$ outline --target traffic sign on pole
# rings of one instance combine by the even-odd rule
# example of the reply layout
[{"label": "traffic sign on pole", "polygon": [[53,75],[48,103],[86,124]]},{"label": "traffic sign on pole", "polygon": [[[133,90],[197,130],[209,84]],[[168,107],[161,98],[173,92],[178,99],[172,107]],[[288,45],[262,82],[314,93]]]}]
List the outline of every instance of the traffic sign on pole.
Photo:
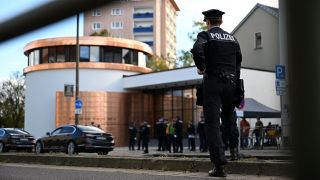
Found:
[{"label": "traffic sign on pole", "polygon": [[82,101],[79,99],[75,101],[75,108],[77,109],[81,109],[82,107]]},{"label": "traffic sign on pole", "polygon": [[285,66],[283,65],[276,65],[276,79],[280,79],[284,80],[285,78]]}]

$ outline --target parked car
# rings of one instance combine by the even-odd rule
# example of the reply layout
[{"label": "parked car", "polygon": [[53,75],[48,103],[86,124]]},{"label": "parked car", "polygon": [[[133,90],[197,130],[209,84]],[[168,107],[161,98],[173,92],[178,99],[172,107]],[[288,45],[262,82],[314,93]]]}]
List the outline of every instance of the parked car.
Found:
[{"label": "parked car", "polygon": [[15,128],[0,128],[0,152],[6,152],[9,150],[19,150],[21,149],[26,150],[29,152],[31,152],[34,146],[34,144],[35,138],[29,133],[23,130]]},{"label": "parked car", "polygon": [[74,154],[80,152],[97,152],[98,154],[102,154],[106,155],[114,149],[114,139],[112,134],[104,132],[104,131],[98,128],[93,126],[73,125],[66,125],[58,128],[51,132],[52,133],[47,132],[47,136],[37,139],[35,146],[35,152],[38,154],[45,152],[52,151],[60,151],[65,152],[68,154]]}]

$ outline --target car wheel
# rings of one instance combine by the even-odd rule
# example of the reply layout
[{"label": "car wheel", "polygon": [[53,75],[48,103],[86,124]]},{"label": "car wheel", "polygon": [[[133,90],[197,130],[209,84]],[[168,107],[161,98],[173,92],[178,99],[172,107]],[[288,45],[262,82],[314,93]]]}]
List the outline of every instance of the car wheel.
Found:
[{"label": "car wheel", "polygon": [[39,141],[38,141],[35,146],[35,153],[38,154],[43,153],[43,146],[41,142]]},{"label": "car wheel", "polygon": [[72,155],[76,153],[76,144],[72,141],[68,143],[67,148],[67,154]]},{"label": "car wheel", "polygon": [[108,155],[109,151],[105,151],[104,150],[103,155]]}]

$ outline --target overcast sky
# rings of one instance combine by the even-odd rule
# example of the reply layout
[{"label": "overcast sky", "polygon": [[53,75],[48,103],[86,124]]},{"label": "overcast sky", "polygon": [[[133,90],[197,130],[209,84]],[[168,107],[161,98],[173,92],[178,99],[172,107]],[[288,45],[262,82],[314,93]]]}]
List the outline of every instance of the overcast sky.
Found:
[{"label": "overcast sky", "polygon": [[[203,19],[201,12],[210,9],[218,9],[226,13],[223,17],[223,21],[222,28],[230,33],[249,12],[254,7],[256,3],[260,3],[266,5],[274,7],[278,7],[278,0],[175,0],[181,10],[178,12],[177,23],[177,49],[178,51],[182,49],[186,50],[190,50],[192,46],[192,42],[188,38],[187,33],[193,31],[192,27],[193,21],[198,21]],[[27,67],[27,57],[23,55],[23,48],[27,43],[37,39],[64,36],[75,36],[76,32],[76,17],[70,17],[68,19],[40,29],[4,43],[0,44],[0,59],[1,63],[0,72],[0,80],[3,79],[8,78],[13,72],[18,71],[22,72],[23,68]],[[0,13],[0,22],[13,17],[22,12],[47,2],[47,0],[1,0]],[[83,34],[81,29],[80,34]]]}]

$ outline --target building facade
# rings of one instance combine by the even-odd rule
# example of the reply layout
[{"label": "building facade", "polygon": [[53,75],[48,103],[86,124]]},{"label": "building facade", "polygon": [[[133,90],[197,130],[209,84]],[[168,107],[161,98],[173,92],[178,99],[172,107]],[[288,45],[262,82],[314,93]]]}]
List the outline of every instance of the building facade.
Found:
[{"label": "building facade", "polygon": [[[93,122],[100,124],[103,129],[113,133],[117,138],[118,144],[122,144],[126,141],[124,136],[121,132],[126,131],[127,127],[127,114],[130,114],[132,109],[139,105],[139,101],[135,101],[134,107],[130,105],[131,99],[139,99],[136,92],[128,93],[122,86],[124,75],[128,76],[133,74],[150,72],[151,70],[145,67],[146,58],[152,55],[152,49],[146,44],[137,41],[117,38],[99,37],[81,37],[79,41],[80,47],[80,83],[80,97],[83,101],[84,106],[82,115],[80,117],[80,124],[89,124]],[[75,84],[75,82],[76,38],[72,37],[56,38],[38,40],[27,44],[24,50],[27,57],[28,55],[28,66],[23,70],[26,78],[25,128],[37,137],[42,136],[56,127],[63,124],[74,124],[74,97],[65,97],[63,92],[65,84]]]},{"label": "building facade", "polygon": [[161,56],[170,60],[176,60],[176,12],[180,10],[174,0],[128,0],[124,1],[120,0],[115,0],[106,6],[101,7],[85,12],[84,13],[84,35],[87,36],[95,32],[98,32],[105,28],[110,33],[111,37],[117,37],[137,40],[145,43],[152,47],[154,54]]},{"label": "building facade", "polygon": [[232,33],[237,39],[240,43],[243,57],[242,67],[251,68],[261,70],[271,71],[274,72],[275,70],[275,65],[280,63],[279,40],[279,16],[278,9],[260,4],[256,4],[252,10],[248,14],[232,32]]},{"label": "building facade", "polygon": [[[153,72],[145,66],[148,58],[153,55],[153,51],[148,44],[134,40],[119,38],[86,36],[80,38],[80,98],[83,102],[83,108],[79,123],[85,125],[93,122],[104,130],[115,135],[116,146],[124,146],[128,141],[128,125],[131,121],[135,122],[137,127],[146,120],[151,126],[151,136],[153,136],[156,122],[161,116],[171,121],[177,116],[181,117],[184,122],[184,131],[190,121],[197,125],[202,112],[202,107],[196,105],[196,87],[202,83],[202,76],[198,75],[196,66],[157,72]],[[28,58],[28,66],[24,70],[26,82],[25,119],[25,129],[37,137],[42,136],[46,133],[61,125],[75,123],[74,111],[74,97],[66,97],[63,92],[65,84],[74,84],[75,80],[76,39],[72,37],[56,38],[43,39],[31,42],[25,46],[24,53]],[[277,63],[277,43],[267,41],[264,34],[270,34],[264,29],[255,29],[259,24],[253,26],[251,21],[258,23],[274,22],[271,15],[256,6],[234,31],[240,43],[243,54],[243,66],[240,77],[244,79],[245,87],[245,96],[256,100],[276,110],[280,110],[280,101],[275,90],[275,77],[273,64]],[[261,48],[256,48],[250,43],[255,42],[255,32],[262,32],[262,38]],[[279,123],[279,119],[267,119],[273,123]],[[251,37],[252,41],[247,43],[245,37]],[[256,22],[256,16],[265,20]],[[277,31],[272,31],[275,37],[277,37]],[[267,28],[274,30],[273,26]],[[258,57],[255,53],[261,53]],[[250,124],[254,126],[254,121]]]},{"label": "building facade", "polygon": [[[152,55],[152,49],[146,44],[137,41],[117,38],[103,37],[80,37],[80,48],[80,98],[83,103],[82,113],[78,124],[89,125],[93,122],[104,130],[113,134],[119,147],[127,144],[128,125],[131,121],[135,122],[137,127],[146,120],[151,126],[151,137],[153,137],[156,121],[162,116],[171,122],[177,115],[183,119],[185,132],[189,121],[195,124],[199,121],[202,111],[202,107],[196,105],[196,88],[202,81],[202,76],[198,75],[195,66],[191,67],[158,72],[153,72],[144,66],[147,57]],[[26,81],[25,122],[25,129],[37,137],[42,136],[60,125],[71,124],[75,123],[74,97],[66,97],[63,90],[65,84],[75,84],[75,37],[43,39],[28,43],[24,50],[28,60],[28,66],[24,70]],[[273,72],[262,71],[250,69],[242,69],[241,77],[245,79],[245,85],[246,97],[254,98],[275,109],[279,109],[279,99],[275,94],[274,81],[275,77]]]}]

